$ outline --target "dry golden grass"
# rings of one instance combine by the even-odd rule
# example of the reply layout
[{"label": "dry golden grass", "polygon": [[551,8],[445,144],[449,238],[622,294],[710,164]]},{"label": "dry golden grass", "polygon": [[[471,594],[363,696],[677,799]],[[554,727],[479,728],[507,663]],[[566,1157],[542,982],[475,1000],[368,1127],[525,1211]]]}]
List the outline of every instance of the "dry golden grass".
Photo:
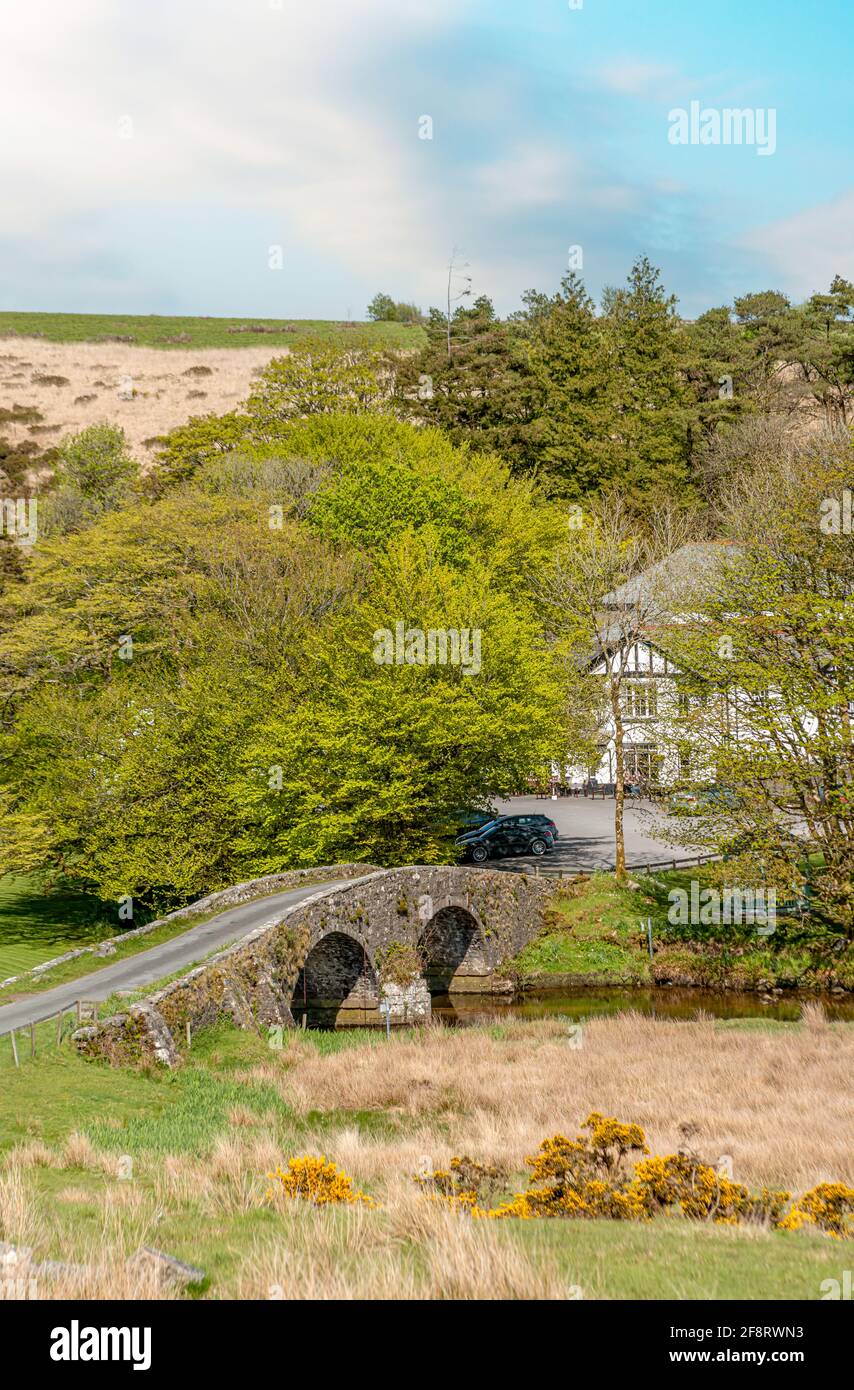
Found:
[{"label": "dry golden grass", "polygon": [[[44,448],[89,425],[105,421],[123,427],[134,456],[144,465],[153,455],[144,442],[187,421],[191,416],[230,411],[247,397],[253,376],[275,356],[281,356],[287,349],[255,347],[248,348],[162,351],[120,343],[56,343],[0,337],[0,407],[10,408],[13,403],[37,408],[45,418],[34,427],[18,424],[3,426],[3,434],[15,443],[34,438]],[[39,382],[38,377],[64,377],[68,384],[55,385]],[[202,368],[208,371],[194,375],[193,368]]]},{"label": "dry golden grass", "polygon": [[661,1021],[633,1013],[584,1024],[580,1048],[570,1047],[566,1027],[558,1022],[512,1023],[500,1042],[484,1031],[430,1029],[417,1039],[371,1044],[323,1056],[301,1037],[250,1074],[276,1085],[284,1098],[300,1112],[379,1109],[408,1121],[400,1141],[373,1138],[349,1127],[314,1148],[331,1153],[360,1183],[418,1168],[425,1157],[436,1167],[458,1152],[517,1170],[546,1134],[574,1132],[592,1109],[640,1124],[654,1153],[671,1153],[682,1144],[681,1125],[697,1126],[693,1145],[707,1159],[731,1155],[735,1177],[751,1185],[769,1184],[802,1190],[826,1180],[854,1181],[850,1088],[854,1067],[854,1029],[829,1025],[813,1011],[804,1027],[767,1031],[719,1027],[709,1019],[694,1023]]},{"label": "dry golden grass", "polygon": [[[695,1259],[704,1260],[703,1297],[763,1288],[768,1255],[778,1261],[775,1289],[798,1277],[811,1297],[822,1276],[801,1272],[803,1260],[822,1261],[800,1232],[781,1235],[754,1228],[723,1231],[665,1217],[638,1230],[633,1223],[601,1223],[621,1230],[596,1235],[597,1223],[581,1223],[564,1238],[552,1222],[532,1223],[522,1233],[511,1223],[475,1220],[426,1198],[411,1178],[462,1153],[509,1169],[511,1190],[519,1187],[524,1157],[555,1131],[574,1133],[594,1108],[643,1125],[653,1152],[669,1153],[683,1144],[682,1126],[696,1126],[690,1142],[705,1158],[731,1154],[735,1177],[755,1188],[764,1183],[800,1192],[826,1179],[852,1180],[850,1098],[854,1028],[828,1024],[820,1008],[809,1008],[801,1028],[733,1029],[704,1018],[694,1023],[659,1021],[633,1014],[585,1023],[580,1049],[569,1045],[567,1024],[552,1020],[503,1022],[500,1031],[434,1029],[322,1051],[300,1034],[241,1079],[245,1085],[273,1085],[300,1114],[321,1113],[309,1128],[272,1110],[257,1115],[241,1104],[226,1111],[227,1130],[191,1153],[138,1152],[131,1181],[121,1181],[117,1156],[73,1132],[56,1151],[37,1139],[21,1141],[0,1166],[0,1238],[82,1266],[40,1276],[37,1298],[171,1297],[181,1292],[160,1287],[151,1272],[125,1263],[141,1245],[154,1245],[205,1266],[217,1250],[213,1296],[273,1299],[567,1299],[580,1285],[586,1297],[612,1297],[618,1249],[620,1287],[631,1287],[637,1262],[650,1262],[651,1296],[696,1297]],[[276,1188],[259,1232],[260,1209],[267,1205],[268,1173],[297,1154],[325,1155],[373,1195],[379,1207],[321,1207],[286,1199]],[[385,1122],[364,1125],[355,1113],[345,1124],[323,1115],[382,1110]],[[732,1261],[747,1274],[750,1284],[732,1285]],[[47,1169],[76,1170],[63,1188]],[[673,1251],[681,1263],[672,1277],[661,1249]]]},{"label": "dry golden grass", "polygon": [[388,1190],[384,1221],[378,1222],[375,1214],[358,1207],[340,1211],[285,1203],[280,1213],[284,1230],[278,1238],[257,1242],[249,1257],[242,1262],[235,1293],[240,1299],[281,1298],[305,1300],[418,1299],[443,1300],[566,1300],[571,1285],[553,1269],[536,1267],[527,1254],[504,1237],[493,1223],[476,1222],[426,1200],[411,1186],[399,1179]]}]

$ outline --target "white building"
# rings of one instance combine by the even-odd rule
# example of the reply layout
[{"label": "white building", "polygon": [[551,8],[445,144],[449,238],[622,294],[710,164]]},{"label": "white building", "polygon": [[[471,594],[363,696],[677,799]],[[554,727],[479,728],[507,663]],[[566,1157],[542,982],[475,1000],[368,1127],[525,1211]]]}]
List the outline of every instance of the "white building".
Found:
[{"label": "white building", "polygon": [[[687,583],[695,584],[704,571],[710,573],[726,551],[732,549],[727,542],[705,542],[684,546],[674,556],[602,599],[602,639],[586,664],[591,679],[602,679],[611,669],[621,674],[620,689],[625,783],[643,788],[671,785],[692,775],[687,750],[680,753],[674,744],[671,722],[679,707],[678,669],[667,651],[667,631],[680,621],[676,596]],[[613,713],[606,711],[600,730],[600,758],[589,767],[568,766],[560,779],[556,767],[552,774],[565,787],[577,789],[590,782],[612,790],[616,775],[615,724]]]}]

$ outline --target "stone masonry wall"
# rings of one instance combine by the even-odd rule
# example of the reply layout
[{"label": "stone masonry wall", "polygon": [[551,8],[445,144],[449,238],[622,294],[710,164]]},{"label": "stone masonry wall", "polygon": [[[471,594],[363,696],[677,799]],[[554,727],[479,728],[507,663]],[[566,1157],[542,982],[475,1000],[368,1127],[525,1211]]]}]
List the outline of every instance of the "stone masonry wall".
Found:
[{"label": "stone masonry wall", "polygon": [[[225,1016],[244,1028],[293,1024],[291,1005],[305,963],[310,981],[318,962],[323,986],[338,991],[347,980],[363,995],[371,996],[374,977],[398,1018],[405,1009],[424,1017],[426,992],[420,970],[413,968],[411,979],[385,982],[375,962],[408,952],[413,960],[426,943],[439,939],[445,971],[464,945],[463,966],[485,982],[503,962],[512,958],[538,931],[553,888],[546,880],[518,874],[456,866],[417,866],[372,872],[336,889],[323,889],[172,984],[97,1027],[82,1030],[75,1036],[82,1052],[124,1062],[130,1053],[164,1060],[170,1049],[162,1029],[170,1035],[177,1058],[188,1023],[193,1031]],[[326,941],[328,946],[311,958],[311,951]],[[328,940],[335,935],[350,939],[349,943]],[[360,956],[364,968],[352,976]],[[472,937],[470,920],[478,932]]]}]

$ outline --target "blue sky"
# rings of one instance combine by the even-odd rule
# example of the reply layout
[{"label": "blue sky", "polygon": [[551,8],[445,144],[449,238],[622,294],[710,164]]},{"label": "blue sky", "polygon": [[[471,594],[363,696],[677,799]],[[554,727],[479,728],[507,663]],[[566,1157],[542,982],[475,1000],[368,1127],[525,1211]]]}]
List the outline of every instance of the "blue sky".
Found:
[{"label": "blue sky", "polygon": [[[566,267],[568,246],[580,245],[590,291],[622,281],[635,255],[650,254],[689,316],[752,288],[780,287],[797,299],[825,286],[836,271],[854,279],[854,175],[850,150],[854,21],[850,1],[721,0],[709,7],[665,0],[514,0],[145,0],[46,0],[10,15],[4,36],[4,82],[0,92],[0,308],[357,318],[377,288],[427,306],[441,301],[448,256],[458,246],[476,293],[487,293],[507,313],[527,286],[553,290]],[[709,108],[775,109],[777,150],[764,158],[751,146],[673,145],[668,141],[668,113],[695,100]],[[433,139],[418,139],[422,116],[433,121]],[[271,248],[279,247],[281,269],[270,268]]]}]

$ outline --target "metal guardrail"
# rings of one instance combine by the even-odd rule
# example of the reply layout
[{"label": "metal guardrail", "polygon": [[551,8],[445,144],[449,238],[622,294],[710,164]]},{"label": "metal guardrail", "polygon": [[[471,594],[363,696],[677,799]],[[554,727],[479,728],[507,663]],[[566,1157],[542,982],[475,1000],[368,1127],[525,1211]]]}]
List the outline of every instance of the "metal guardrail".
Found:
[{"label": "metal guardrail", "polygon": [[[614,872],[615,864],[603,865],[590,869],[573,869],[553,867],[538,860],[534,863],[500,863],[488,861],[489,867],[509,872],[528,873],[536,877],[573,878],[580,873],[605,872]],[[703,864],[720,860],[721,856],[716,853],[691,855],[683,859],[671,858],[639,864],[626,864],[626,872],[640,874],[655,870],[674,870],[699,866]],[[477,867],[485,868],[485,864]]]},{"label": "metal guardrail", "polygon": [[0,1031],[0,1038],[9,1037],[11,1041],[13,1059],[16,1066],[20,1066],[17,1044],[17,1034],[29,1034],[30,1044],[30,1058],[36,1057],[36,1038],[35,1031],[38,1026],[53,1020],[57,1020],[57,1045],[61,1045],[63,1038],[63,1027],[66,1014],[76,1014],[76,1026],[80,1026],[85,1021],[98,1020],[98,1001],[81,999],[60,1009],[55,1009],[45,1015]]}]

